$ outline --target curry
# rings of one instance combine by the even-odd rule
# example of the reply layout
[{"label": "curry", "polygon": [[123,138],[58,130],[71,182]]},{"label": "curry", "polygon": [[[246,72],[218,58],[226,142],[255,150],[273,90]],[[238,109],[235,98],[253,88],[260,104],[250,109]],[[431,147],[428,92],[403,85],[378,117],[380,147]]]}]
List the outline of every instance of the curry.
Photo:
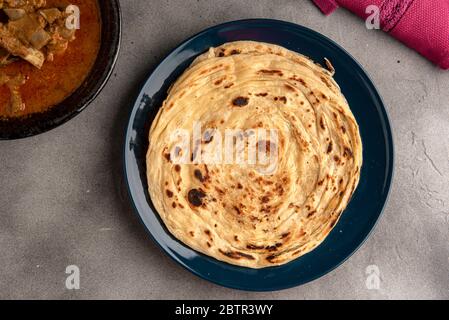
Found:
[{"label": "curry", "polygon": [[[0,27],[0,118],[21,117],[45,111],[61,102],[81,86],[94,64],[100,47],[101,39],[101,18],[97,0],[0,0],[0,8],[2,12]],[[70,16],[65,10],[70,4],[79,8],[79,28],[67,30],[65,22]],[[33,30],[29,25],[36,26]]]}]

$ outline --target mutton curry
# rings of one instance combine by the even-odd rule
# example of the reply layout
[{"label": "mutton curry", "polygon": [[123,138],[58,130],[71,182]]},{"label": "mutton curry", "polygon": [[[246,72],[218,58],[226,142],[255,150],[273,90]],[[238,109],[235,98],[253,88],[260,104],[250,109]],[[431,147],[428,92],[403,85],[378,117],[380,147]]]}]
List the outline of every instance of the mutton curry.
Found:
[{"label": "mutton curry", "polygon": [[[7,118],[20,117],[45,111],[61,102],[78,88],[84,81],[95,62],[99,50],[101,39],[101,19],[97,0],[0,0],[0,118]],[[79,11],[79,28],[73,27],[76,12],[73,8]]]}]

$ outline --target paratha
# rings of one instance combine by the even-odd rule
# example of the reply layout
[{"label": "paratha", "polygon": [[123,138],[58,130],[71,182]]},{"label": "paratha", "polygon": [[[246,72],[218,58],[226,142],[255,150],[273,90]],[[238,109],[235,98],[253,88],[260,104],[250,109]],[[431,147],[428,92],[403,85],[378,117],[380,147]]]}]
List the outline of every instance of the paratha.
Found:
[{"label": "paratha", "polygon": [[[309,252],[318,246],[334,227],[358,185],[362,163],[362,144],[358,125],[343,94],[333,78],[334,70],[330,62],[326,60],[326,69],[304,56],[276,45],[249,41],[239,41],[224,44],[199,56],[171,87],[166,98],[151,126],[147,159],[147,180],[152,203],[171,234],[188,246],[202,253],[228,263],[251,268],[260,268],[284,264]],[[272,163],[249,162],[249,155],[238,163],[223,160],[227,152],[216,162],[203,160],[227,144],[224,138],[226,129],[235,129],[238,133],[231,139],[237,150],[248,152],[256,144],[256,151],[276,156],[274,169],[266,170]],[[190,134],[188,143],[180,143],[179,132]],[[199,122],[202,130],[197,132]],[[262,130],[270,132],[264,136]]]}]

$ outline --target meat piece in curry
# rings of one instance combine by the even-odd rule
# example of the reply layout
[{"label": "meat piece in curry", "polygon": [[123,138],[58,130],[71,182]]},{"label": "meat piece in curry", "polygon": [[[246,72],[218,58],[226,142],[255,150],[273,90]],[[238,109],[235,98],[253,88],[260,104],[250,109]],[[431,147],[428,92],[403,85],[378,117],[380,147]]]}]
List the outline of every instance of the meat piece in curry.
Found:
[{"label": "meat piece in curry", "polygon": [[[74,0],[69,3],[65,0],[0,0],[0,117],[14,117],[42,111],[58,103],[73,92],[83,81],[95,61],[100,41],[100,19],[98,5],[95,0]],[[74,13],[67,9],[72,4],[78,6],[82,25],[89,30],[82,32],[66,22]],[[84,58],[79,65],[72,65],[78,61],[73,57],[77,53]],[[75,43],[78,50],[69,50],[71,43]],[[44,98],[37,98],[30,95],[44,96]],[[59,78],[69,77],[66,82]],[[81,42],[77,40],[79,33]],[[26,87],[31,87],[31,93]]]},{"label": "meat piece in curry", "polygon": [[22,100],[20,93],[20,86],[26,83],[26,77],[21,74],[17,75],[12,78],[0,72],[0,85],[6,85],[10,92],[11,98],[10,103],[11,111],[14,113],[25,110],[25,105]]}]

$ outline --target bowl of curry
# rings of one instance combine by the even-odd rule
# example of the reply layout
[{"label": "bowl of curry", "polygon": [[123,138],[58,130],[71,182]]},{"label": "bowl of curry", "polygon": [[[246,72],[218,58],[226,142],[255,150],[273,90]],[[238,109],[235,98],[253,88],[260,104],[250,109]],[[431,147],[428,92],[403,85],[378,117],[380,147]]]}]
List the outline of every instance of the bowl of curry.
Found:
[{"label": "bowl of curry", "polygon": [[62,124],[77,115],[89,105],[103,88],[110,76],[116,62],[120,45],[121,31],[119,0],[0,0],[0,136],[1,140],[24,138],[45,132]]}]

